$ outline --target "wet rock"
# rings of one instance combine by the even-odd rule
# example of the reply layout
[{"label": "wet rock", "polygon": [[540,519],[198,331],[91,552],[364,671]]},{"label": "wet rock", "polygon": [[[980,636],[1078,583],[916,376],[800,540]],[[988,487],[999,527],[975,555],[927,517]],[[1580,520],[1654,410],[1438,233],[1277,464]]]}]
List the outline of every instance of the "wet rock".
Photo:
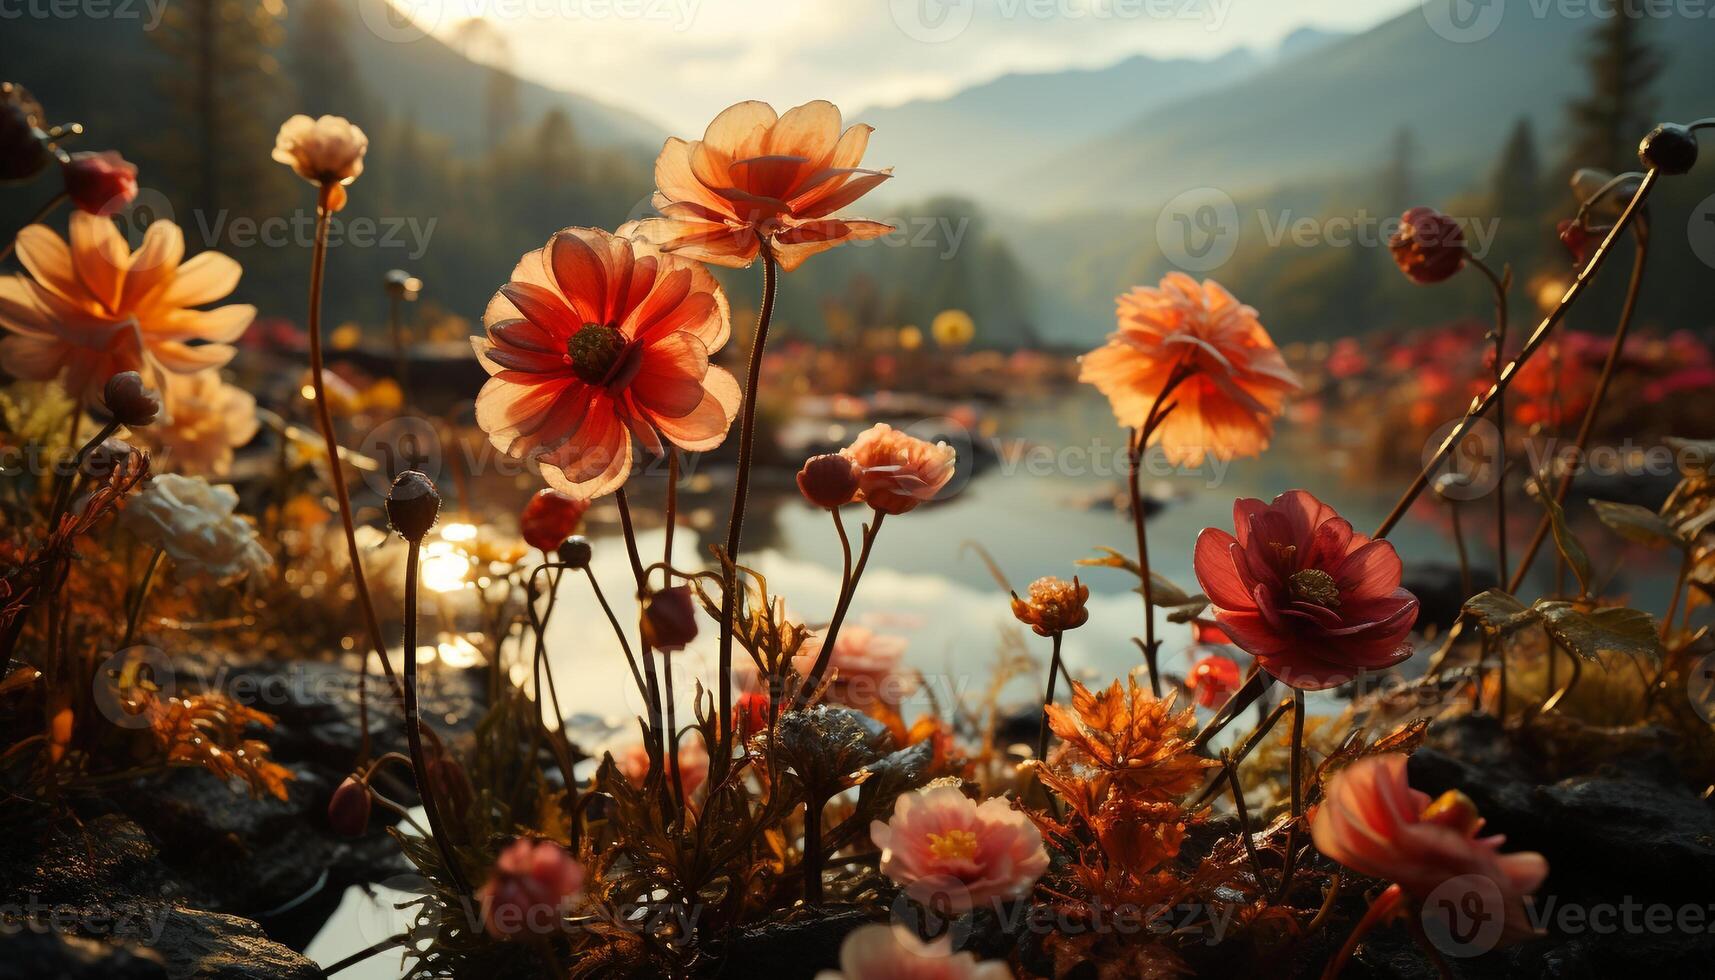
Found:
[{"label": "wet rock", "polygon": [[742,963],[742,975],[781,980],[811,980],[821,969],[838,970],[838,951],[846,935],[860,926],[876,920],[875,913],[864,909],[818,909],[796,918],[759,925],[740,931],[731,944],[734,963]]},{"label": "wet rock", "polygon": [[39,932],[27,929],[12,935],[4,943],[4,956],[0,956],[0,980],[167,980],[169,974],[159,955],[151,951],[117,943],[109,943],[51,931]]}]

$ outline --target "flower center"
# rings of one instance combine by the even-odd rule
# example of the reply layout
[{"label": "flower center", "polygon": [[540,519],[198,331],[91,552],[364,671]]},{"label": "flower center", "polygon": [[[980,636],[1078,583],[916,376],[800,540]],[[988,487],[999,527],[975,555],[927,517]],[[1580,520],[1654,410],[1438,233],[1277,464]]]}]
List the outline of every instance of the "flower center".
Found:
[{"label": "flower center", "polygon": [[625,338],[615,326],[586,323],[566,342],[568,359],[575,374],[588,384],[600,384],[608,377],[619,360],[625,348]]},{"label": "flower center", "polygon": [[1311,568],[1298,571],[1289,577],[1289,587],[1292,594],[1297,599],[1326,607],[1336,607],[1340,605],[1338,588],[1333,577],[1323,570]]},{"label": "flower center", "polygon": [[974,831],[954,829],[943,835],[932,833],[927,834],[930,853],[941,860],[969,860],[976,856],[978,849],[977,837]]}]

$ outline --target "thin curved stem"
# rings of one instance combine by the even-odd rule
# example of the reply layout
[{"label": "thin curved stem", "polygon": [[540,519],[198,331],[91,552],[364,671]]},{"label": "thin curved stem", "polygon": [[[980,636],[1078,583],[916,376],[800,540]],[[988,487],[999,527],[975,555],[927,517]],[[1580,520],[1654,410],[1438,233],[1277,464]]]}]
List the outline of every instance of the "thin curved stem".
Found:
[{"label": "thin curved stem", "polygon": [[136,596],[128,612],[126,627],[117,649],[123,650],[129,647],[135,635],[139,620],[157,571],[164,555],[164,546],[157,546],[154,551],[141,577]]},{"label": "thin curved stem", "polygon": [[414,779],[435,842],[450,880],[459,892],[468,897],[471,892],[445,830],[440,812],[436,789],[426,766],[416,682],[418,589],[420,557],[420,540],[409,540],[405,575],[404,678],[405,723]]},{"label": "thin curved stem", "polygon": [[1147,519],[1141,493],[1142,461],[1150,439],[1162,420],[1172,411],[1174,406],[1167,401],[1172,392],[1189,376],[1189,369],[1182,362],[1176,366],[1153,403],[1142,426],[1134,432],[1130,455],[1129,498],[1139,559],[1139,568],[1144,609],[1144,651],[1153,696],[1162,697],[1162,685],[1158,667],[1158,642],[1155,635],[1154,596],[1147,541]]},{"label": "thin curved stem", "polygon": [[1372,902],[1363,917],[1321,975],[1322,980],[1335,980],[1345,968],[1360,941],[1379,924],[1387,920],[1399,909],[1405,898],[1403,889],[1394,883]]},{"label": "thin curved stem", "polygon": [[765,240],[760,249],[763,265],[763,293],[755,332],[750,350],[746,384],[741,407],[739,451],[732,508],[730,513],[725,546],[718,666],[719,714],[722,746],[714,759],[719,771],[723,771],[731,754],[732,724],[731,674],[737,582],[743,523],[754,451],[754,427],[762,358],[777,294],[778,270],[770,247]]},{"label": "thin curved stem", "polygon": [[658,721],[655,717],[655,704],[646,681],[637,664],[623,630],[590,567],[586,564],[583,569],[594,593],[618,640],[640,694],[651,709],[651,726],[657,725]]},{"label": "thin curved stem", "polygon": [[62,203],[68,199],[68,193],[62,190],[39,209],[20,229],[7,239],[3,246],[0,246],[0,262],[3,262],[11,256],[15,248],[17,236],[25,228],[43,221]]},{"label": "thin curved stem", "polygon": [[1518,354],[1505,368],[1496,382],[1482,395],[1477,398],[1471,409],[1447,436],[1371,537],[1378,539],[1385,538],[1427,486],[1431,475],[1441,466],[1452,451],[1469,433],[1473,425],[1490,409],[1496,398],[1517,376],[1520,369],[1542,345],[1605,262],[1619,236],[1628,228],[1641,210],[1658,179],[1659,171],[1651,169],[1645,176],[1622,214],[1585,267],[1576,277],[1556,307],[1539,323]]},{"label": "thin curved stem", "polygon": [[848,582],[840,596],[832,620],[823,638],[822,645],[811,671],[794,700],[794,708],[802,708],[818,688],[834,653],[837,638],[872,550],[873,545],[886,515],[884,511],[874,510],[874,520],[864,527],[858,558]]},{"label": "thin curved stem", "polygon": [[[1497,436],[1496,463],[1497,470],[1496,497],[1497,541],[1496,546],[1497,582],[1505,582],[1509,579],[1508,564],[1506,485],[1507,453],[1506,427],[1507,421],[1503,388],[1497,388],[1493,401]],[[1485,262],[1473,255],[1469,257],[1470,265],[1479,270],[1489,282],[1494,292],[1495,314],[1495,326],[1493,332],[1493,347],[1495,382],[1499,382],[1503,366],[1508,319],[1507,276],[1497,275]]]},{"label": "thin curved stem", "polygon": [[1052,651],[1042,717],[1040,724],[1036,756],[1039,761],[1045,761],[1050,733],[1047,708],[1054,702],[1057,678],[1061,668],[1061,659],[1062,633],[1057,631],[1052,634]]}]

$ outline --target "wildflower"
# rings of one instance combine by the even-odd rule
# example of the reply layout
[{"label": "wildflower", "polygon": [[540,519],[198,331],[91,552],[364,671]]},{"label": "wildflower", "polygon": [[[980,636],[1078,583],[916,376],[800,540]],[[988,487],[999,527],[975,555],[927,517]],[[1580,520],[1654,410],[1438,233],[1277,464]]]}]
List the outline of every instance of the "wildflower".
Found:
[{"label": "wildflower", "polygon": [[[1325,856],[1359,873],[1397,883],[1410,897],[1422,902],[1449,881],[1471,875],[1488,882],[1493,888],[1474,888],[1502,906],[1482,910],[1485,916],[1503,919],[1500,942],[1513,942],[1535,934],[1526,909],[1528,898],[1549,872],[1546,860],[1535,852],[1499,854],[1504,836],[1477,837],[1484,822],[1469,799],[1454,789],[1435,800],[1408,786],[1406,755],[1393,753],[1361,758],[1335,773],[1327,785],[1326,797],[1311,818],[1312,838]],[[1446,914],[1431,903],[1424,914]]]},{"label": "wildflower", "polygon": [[272,558],[257,540],[255,529],[234,511],[239,497],[230,485],[211,485],[200,477],[165,474],[152,477],[135,496],[121,512],[121,521],[143,542],[163,549],[180,567],[202,571],[223,583],[252,574],[259,574],[272,565]]},{"label": "wildflower", "polygon": [[367,829],[371,810],[371,795],[367,786],[354,777],[348,776],[338,786],[330,799],[328,807],[328,823],[337,835],[348,837],[358,837],[363,835]]},{"label": "wildflower", "polygon": [[1020,599],[1016,593],[1012,593],[1011,605],[1014,616],[1041,636],[1051,636],[1083,625],[1090,618],[1085,605],[1089,596],[1089,588],[1081,584],[1076,577],[1069,583],[1062,579],[1050,576],[1037,579],[1028,587],[1029,600]]},{"label": "wildflower", "polygon": [[729,312],[724,294],[707,269],[595,229],[569,228],[555,234],[544,248],[526,254],[490,303],[484,317],[487,336],[472,339],[478,359],[491,376],[477,397],[476,419],[499,450],[535,462],[549,486],[582,500],[610,492],[623,484],[631,464],[633,436],[651,452],[663,452],[663,439],[691,452],[711,449],[723,441],[742,397],[733,375],[709,362],[729,337]]},{"label": "wildflower", "polygon": [[668,138],[655,163],[655,205],[664,217],[639,222],[638,237],[691,259],[736,268],[749,267],[765,244],[786,272],[794,269],[809,256],[850,241],[876,238],[895,230],[890,225],[873,221],[830,217],[891,176],[891,170],[876,171],[858,168],[872,128],[858,124],[843,131],[840,110],[826,101],[813,101],[778,116],[765,102],[747,101],[727,108],[712,121],[700,142]]},{"label": "wildflower", "polygon": [[146,433],[147,441],[163,453],[174,468],[183,473],[222,476],[230,471],[236,449],[249,443],[259,430],[255,396],[245,389],[222,381],[218,370],[212,369],[189,375],[168,375],[166,379],[167,402],[171,406],[168,415]]},{"label": "wildflower", "polygon": [[737,700],[734,711],[738,731],[741,738],[747,739],[767,729],[770,704],[768,696],[760,691],[752,691],[742,694]]},{"label": "wildflower", "polygon": [[943,935],[932,942],[923,942],[908,926],[875,923],[862,926],[848,934],[840,947],[840,971],[822,970],[814,980],[1012,980],[1013,973],[1003,961],[978,962],[971,952],[953,952],[951,935]]},{"label": "wildflower", "polygon": [[1270,504],[1247,498],[1235,502],[1235,535],[1208,527],[1198,537],[1194,557],[1195,574],[1214,607],[1217,622],[1235,644],[1253,655],[1270,674],[1300,690],[1321,690],[1347,682],[1360,671],[1390,668],[1413,653],[1407,638],[1418,613],[1418,600],[1401,586],[1402,564],[1392,545],[1358,533],[1331,508],[1303,490],[1282,493]]},{"label": "wildflower", "polygon": [[1397,265],[1410,280],[1421,285],[1435,284],[1448,279],[1463,268],[1468,254],[1462,230],[1454,219],[1429,207],[1417,206],[1403,213],[1400,226],[1389,238],[1389,248]]},{"label": "wildflower", "polygon": [[418,543],[427,535],[437,519],[441,499],[432,481],[424,474],[414,469],[402,472],[394,479],[387,496],[385,507],[390,525],[409,542]]},{"label": "wildflower", "polygon": [[540,936],[556,931],[569,909],[569,904],[584,890],[585,870],[563,847],[551,841],[520,838],[506,847],[496,861],[493,876],[476,891],[486,931],[495,939],[506,939],[527,933]]},{"label": "wildflower", "polygon": [[[836,639],[828,666],[836,673],[829,689],[829,698],[834,702],[861,709],[881,703],[896,704],[915,689],[914,680],[901,672],[907,642],[901,637],[879,634],[865,627],[848,624],[843,626]],[[827,630],[810,632],[793,657],[793,666],[802,677],[808,677],[823,649]]]},{"label": "wildflower", "polygon": [[[693,738],[681,743],[678,750],[681,791],[686,798],[691,797],[706,781],[709,765],[708,751],[699,738]],[[640,788],[644,785],[649,765],[648,749],[640,742],[633,742],[619,749],[613,756],[618,771],[635,787]]]},{"label": "wildflower", "polygon": [[575,498],[551,488],[542,488],[532,496],[522,511],[520,522],[522,534],[527,544],[546,553],[554,551],[580,528],[582,520],[589,507],[589,501]]},{"label": "wildflower", "polygon": [[859,470],[851,458],[838,453],[816,455],[807,460],[796,476],[801,495],[813,506],[830,509],[841,507],[853,501],[859,490]]},{"label": "wildflower", "polygon": [[1576,266],[1582,267],[1587,261],[1600,239],[1594,232],[1600,231],[1605,233],[1607,229],[1593,229],[1576,219],[1564,219],[1557,224],[1557,237],[1570,254]]},{"label": "wildflower", "polygon": [[1119,425],[1141,430],[1150,419],[1159,398],[1178,373],[1182,379],[1169,396],[1176,407],[1157,422],[1149,436],[1150,445],[1160,445],[1171,463],[1198,466],[1208,454],[1220,459],[1256,455],[1269,445],[1273,419],[1282,413],[1286,396],[1299,388],[1298,379],[1287,366],[1252,307],[1239,303],[1226,289],[1210,279],[1200,283],[1178,271],[1164,278],[1157,288],[1139,287],[1118,298],[1118,327],[1103,346],[1082,356],[1079,380],[1093,385],[1109,399]]},{"label": "wildflower", "polygon": [[1127,789],[1141,799],[1165,803],[1201,785],[1204,770],[1213,763],[1190,750],[1197,726],[1194,707],[1175,712],[1176,694],[1158,699],[1128,676],[1123,689],[1118,679],[1105,691],[1093,692],[1077,681],[1072,682],[1071,706],[1048,704],[1046,710],[1052,731],[1074,751],[1074,762],[1123,781]]},{"label": "wildflower", "polygon": [[133,428],[145,427],[154,422],[161,408],[160,394],[145,385],[140,374],[134,371],[123,371],[108,379],[103,392],[103,403],[115,420],[122,425]]},{"label": "wildflower", "polygon": [[207,310],[194,309],[229,295],[243,271],[229,256],[208,251],[180,264],[185,249],[181,230],[166,219],[150,223],[140,248],[133,254],[111,220],[76,210],[70,218],[70,245],[45,225],[31,225],[18,233],[15,252],[28,274],[0,277],[0,326],[12,334],[0,341],[0,367],[21,380],[60,380],[69,394],[88,402],[115,373],[133,369],[159,389],[163,373],[187,374],[225,365],[237,351],[231,346],[255,318],[254,306],[234,304]]},{"label": "wildflower", "polygon": [[932,444],[894,429],[885,423],[876,423],[840,453],[858,465],[860,498],[877,511],[892,515],[902,514],[935,497],[955,474],[956,451],[944,442]]},{"label": "wildflower", "polygon": [[1002,798],[990,798],[979,805],[952,785],[937,785],[900,796],[888,822],[872,821],[871,838],[881,850],[880,870],[922,905],[934,898],[956,915],[994,903],[1024,898],[1048,867],[1049,860],[1037,826]]},{"label": "wildflower", "polygon": [[1241,682],[1240,666],[1229,658],[1221,656],[1209,656],[1200,660],[1194,665],[1187,682],[1198,704],[1206,708],[1215,708],[1225,703],[1229,696],[1237,690]]},{"label": "wildflower", "polygon": [[343,208],[346,197],[343,187],[353,182],[363,171],[363,159],[368,147],[368,139],[363,130],[342,116],[323,115],[318,120],[299,113],[290,117],[278,131],[271,159],[291,167],[298,176],[321,189],[327,211],[337,211]]},{"label": "wildflower", "polygon": [[696,603],[689,586],[679,585],[658,590],[650,594],[643,603],[641,630],[644,641],[658,650],[673,651],[682,649],[694,639],[699,631]]},{"label": "wildflower", "polygon": [[80,152],[71,154],[61,166],[67,196],[78,209],[93,215],[108,216],[122,211],[138,194],[137,167],[127,161],[116,151]]}]

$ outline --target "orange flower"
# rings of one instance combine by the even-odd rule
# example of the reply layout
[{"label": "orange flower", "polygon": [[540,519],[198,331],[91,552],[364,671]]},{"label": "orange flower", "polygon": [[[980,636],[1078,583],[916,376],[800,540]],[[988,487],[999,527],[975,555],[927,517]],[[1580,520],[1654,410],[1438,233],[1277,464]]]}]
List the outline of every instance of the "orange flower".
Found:
[{"label": "orange flower", "polygon": [[1085,607],[1090,591],[1075,578],[1069,583],[1062,579],[1050,576],[1037,579],[1028,588],[1028,601],[1013,593],[1011,599],[1012,613],[1021,622],[1032,627],[1033,631],[1042,636],[1049,636],[1076,628],[1088,621],[1088,611]]},{"label": "orange flower", "polygon": [[548,485],[581,500],[612,492],[625,481],[632,461],[632,436],[654,454],[664,451],[663,439],[691,452],[711,449],[722,442],[739,405],[741,392],[730,372],[710,364],[710,356],[724,345],[730,333],[728,305],[722,290],[705,268],[596,229],[568,228],[556,233],[546,246],[524,255],[483,315],[488,336],[472,338],[477,357],[491,377],[478,395],[475,418],[499,450],[535,462]]},{"label": "orange flower", "polygon": [[1159,700],[1129,677],[1125,689],[1117,679],[1109,689],[1094,694],[1079,682],[1072,682],[1072,707],[1051,704],[1046,707],[1052,732],[1085,758],[1076,760],[1118,778],[1141,799],[1166,802],[1199,786],[1204,768],[1215,763],[1190,751],[1196,727],[1195,708],[1174,713],[1175,694]]},{"label": "orange flower", "polygon": [[1187,374],[1168,399],[1178,406],[1151,432],[1150,444],[1161,444],[1171,464],[1201,465],[1207,454],[1222,459],[1259,454],[1270,442],[1273,418],[1282,413],[1285,396],[1299,389],[1298,379],[1287,366],[1252,308],[1238,302],[1227,290],[1210,279],[1200,283],[1176,271],[1162,279],[1159,288],[1139,287],[1118,298],[1118,329],[1103,346],[1083,356],[1080,380],[1094,385],[1109,399],[1120,425],[1141,429],[1176,370]]},{"label": "orange flower", "polygon": [[858,124],[842,131],[841,111],[826,101],[813,101],[778,115],[768,104],[750,100],[727,108],[712,121],[700,142],[669,138],[656,160],[654,205],[665,217],[641,221],[637,235],[666,251],[722,266],[749,267],[765,242],[784,270],[792,271],[809,256],[849,241],[877,238],[895,229],[876,221],[830,218],[892,175],[891,169],[879,171],[858,168],[872,128]]},{"label": "orange flower", "polygon": [[72,396],[93,401],[113,374],[134,369],[153,386],[165,390],[164,373],[189,374],[225,365],[237,351],[231,346],[256,316],[254,306],[235,304],[204,310],[194,309],[230,294],[243,271],[233,259],[216,252],[205,252],[183,263],[184,243],[180,228],[166,220],[152,221],[138,251],[132,252],[111,219],[77,211],[70,218],[69,244],[45,225],[32,225],[17,233],[16,256],[29,274],[0,277],[0,326],[12,334],[0,341],[0,367],[15,377],[30,380],[60,379]]},{"label": "orange flower", "polygon": [[859,435],[852,445],[840,451],[859,466],[859,497],[876,510],[891,515],[902,514],[935,497],[951,480],[955,472],[956,453],[946,442],[932,444],[895,429],[885,423],[878,423]]}]

